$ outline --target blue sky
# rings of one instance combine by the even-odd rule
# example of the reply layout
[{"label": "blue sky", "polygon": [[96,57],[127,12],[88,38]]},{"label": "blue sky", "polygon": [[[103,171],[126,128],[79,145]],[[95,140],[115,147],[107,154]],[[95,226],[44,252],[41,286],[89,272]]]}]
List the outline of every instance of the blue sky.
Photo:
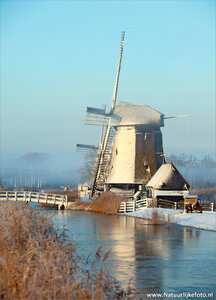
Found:
[{"label": "blue sky", "polygon": [[184,152],[196,155],[215,154],[215,0],[195,1],[81,1],[24,1],[2,0],[1,5],[1,161],[21,156],[29,152],[41,152],[50,154],[58,165],[79,166],[80,156],[75,153],[75,142],[98,144],[99,128],[84,125],[85,106],[101,107],[105,104],[110,107],[117,67],[120,46],[121,30],[126,31],[122,66],[119,85],[118,101],[126,101],[139,104],[146,104],[168,116],[189,113],[195,113],[194,118],[167,120],[163,129],[164,152],[177,154]]}]

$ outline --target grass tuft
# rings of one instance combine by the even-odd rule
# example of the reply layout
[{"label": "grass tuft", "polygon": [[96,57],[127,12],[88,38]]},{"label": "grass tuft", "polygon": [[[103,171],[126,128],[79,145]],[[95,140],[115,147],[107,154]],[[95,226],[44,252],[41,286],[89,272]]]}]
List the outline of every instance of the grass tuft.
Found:
[{"label": "grass tuft", "polygon": [[171,221],[171,219],[170,215],[166,216],[162,211],[158,211],[158,209],[153,209],[151,219],[152,217],[152,224],[155,225],[169,225]]}]

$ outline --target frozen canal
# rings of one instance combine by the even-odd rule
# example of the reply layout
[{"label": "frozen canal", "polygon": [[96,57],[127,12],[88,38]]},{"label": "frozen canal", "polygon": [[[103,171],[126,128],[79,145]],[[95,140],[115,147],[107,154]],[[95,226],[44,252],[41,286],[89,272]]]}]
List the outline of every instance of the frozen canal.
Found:
[{"label": "frozen canal", "polygon": [[150,220],[138,219],[125,216],[119,216],[115,215],[111,216],[86,212],[62,211],[49,210],[45,212],[48,215],[52,214],[55,225],[59,227],[66,225],[69,236],[77,237],[78,244],[80,245],[82,254],[93,256],[98,247],[101,246],[104,252],[111,250],[106,266],[110,273],[119,283],[125,287],[130,280],[133,287],[136,287],[143,296],[150,292],[172,292],[176,293],[189,292],[203,292],[207,293],[214,292],[216,298],[216,232],[207,231],[180,226],[175,225],[167,226],[160,225],[156,226],[152,225]]}]

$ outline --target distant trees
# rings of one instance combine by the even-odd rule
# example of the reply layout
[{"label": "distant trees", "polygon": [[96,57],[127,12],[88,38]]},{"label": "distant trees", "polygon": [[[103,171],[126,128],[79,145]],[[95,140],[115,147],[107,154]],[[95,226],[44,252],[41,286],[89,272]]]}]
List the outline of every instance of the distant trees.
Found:
[{"label": "distant trees", "polygon": [[26,154],[21,158],[25,161],[33,163],[42,163],[46,161],[49,157],[49,155],[45,153],[35,152],[30,152]]},{"label": "distant trees", "polygon": [[193,167],[198,167],[202,168],[205,167],[212,168],[216,168],[216,160],[213,159],[209,154],[204,156],[203,158],[198,159],[196,156],[192,155],[189,156],[184,153],[183,153],[179,155],[172,155],[167,157],[167,161],[173,161],[173,162],[177,167],[177,165],[180,167],[184,167],[188,166],[188,164]]},{"label": "distant trees", "polygon": [[81,167],[79,171],[80,175],[80,179],[82,183],[86,183],[90,184],[91,183],[92,173],[93,175],[94,164],[96,159],[97,153],[98,152],[93,150],[86,152],[86,153],[84,161],[84,165]]},{"label": "distant trees", "polygon": [[213,159],[210,155],[206,155],[203,157],[198,159],[196,156],[192,155],[188,156],[184,153],[183,153],[179,155],[173,155],[169,157],[167,157],[167,162],[172,161],[182,174],[192,187],[193,188],[203,188],[216,187],[216,160]]}]

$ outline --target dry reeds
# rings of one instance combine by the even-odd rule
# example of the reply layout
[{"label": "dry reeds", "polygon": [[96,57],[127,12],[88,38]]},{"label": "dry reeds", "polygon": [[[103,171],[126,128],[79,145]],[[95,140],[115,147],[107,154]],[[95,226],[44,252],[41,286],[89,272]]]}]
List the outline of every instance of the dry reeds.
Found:
[{"label": "dry reeds", "polygon": [[0,222],[0,299],[87,299],[113,299],[126,298],[130,295],[113,282],[104,270],[103,266],[103,262],[107,257],[100,258],[100,250],[96,255],[94,261],[99,259],[102,261],[99,265],[94,262],[89,266],[84,264],[77,254],[75,242],[67,240],[64,232],[60,233],[54,228],[51,220],[41,215],[24,204],[10,203],[0,203],[0,211],[1,215]]},{"label": "dry reeds", "polygon": [[77,192],[74,188],[73,190],[70,190],[66,191],[66,195],[68,196],[68,200],[71,201],[78,201],[78,197],[79,199],[78,194],[78,190]]},{"label": "dry reeds", "polygon": [[151,219],[152,217],[152,224],[155,225],[169,225],[171,221],[170,219],[170,215],[166,216],[162,211],[158,211],[158,209],[153,209]]},{"label": "dry reeds", "polygon": [[105,193],[101,193],[100,196],[97,196],[93,197],[92,202],[91,200],[90,208],[92,211],[104,213],[109,214],[114,214],[118,213],[119,208],[122,201],[124,201],[123,197],[119,196],[114,193],[110,192],[103,192]]},{"label": "dry reeds", "polygon": [[115,194],[116,193],[108,192],[104,192],[99,195],[94,196],[89,202],[78,202],[69,204],[69,209],[76,210],[85,210],[103,213],[108,214],[114,214],[118,213],[119,208],[122,201],[124,201],[124,198]]},{"label": "dry reeds", "polygon": [[90,210],[90,207],[91,203],[89,202],[85,202],[77,201],[79,202],[69,203],[67,207],[67,208],[71,210],[88,210],[86,211]]}]

